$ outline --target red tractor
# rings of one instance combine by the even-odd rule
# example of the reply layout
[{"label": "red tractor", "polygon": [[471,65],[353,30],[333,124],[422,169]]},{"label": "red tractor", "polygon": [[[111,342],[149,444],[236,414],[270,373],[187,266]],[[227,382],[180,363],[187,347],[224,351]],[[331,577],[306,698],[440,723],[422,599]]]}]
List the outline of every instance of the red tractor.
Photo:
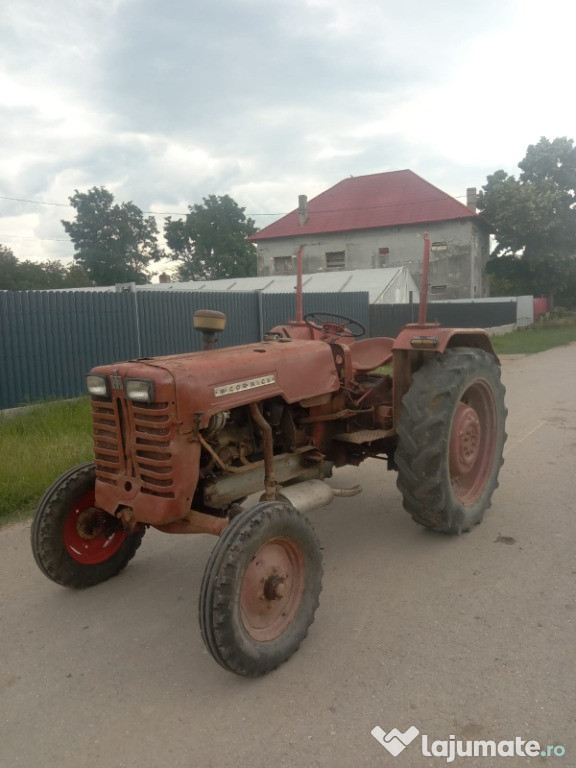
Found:
[{"label": "red tractor", "polygon": [[[274,669],[296,651],[312,624],[321,589],[322,565],[319,542],[304,513],[360,489],[339,490],[325,482],[337,468],[381,457],[396,471],[404,506],[418,524],[446,534],[460,534],[480,522],[491,501],[502,462],[506,412],[498,362],[486,332],[479,329],[449,329],[425,322],[428,242],[427,237],[419,323],[405,326],[397,338],[359,338],[366,329],[350,318],[314,313],[302,317],[300,269],[297,320],[271,330],[263,342],[216,350],[215,334],[224,328],[225,316],[208,310],[195,313],[195,326],[204,333],[204,351],[94,367],[86,379],[93,413],[94,461],[69,470],[48,489],[39,504],[32,527],[32,547],[37,564],[48,578],[66,587],[81,588],[97,584],[119,573],[135,554],[148,527],[169,533],[209,533],[218,536],[201,584],[199,616],[203,639],[212,656],[225,668],[242,676],[260,676]],[[249,508],[242,507],[245,498],[259,492],[261,500]]]}]

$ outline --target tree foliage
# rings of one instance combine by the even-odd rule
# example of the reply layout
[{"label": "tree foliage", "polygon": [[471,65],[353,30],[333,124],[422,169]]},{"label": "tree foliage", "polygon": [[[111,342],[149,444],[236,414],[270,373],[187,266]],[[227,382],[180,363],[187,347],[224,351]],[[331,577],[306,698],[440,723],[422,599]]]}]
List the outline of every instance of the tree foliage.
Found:
[{"label": "tree foliage", "polygon": [[166,241],[172,252],[172,257],[179,262],[178,275],[179,280],[194,280],[252,276],[256,274],[256,254],[254,246],[245,239],[257,231],[254,221],[246,216],[243,209],[228,195],[221,196],[212,195],[203,199],[203,203],[189,206],[189,212],[184,219],[173,220],[167,216],[164,230]]},{"label": "tree foliage", "polygon": [[521,172],[518,179],[500,170],[489,176],[479,196],[478,207],[484,216],[494,228],[497,244],[486,270],[494,276],[493,283],[506,292],[548,293],[552,306],[557,297],[576,304],[576,150],[571,139],[564,137],[550,141],[543,136],[538,143],[528,147],[525,157],[519,164]]},{"label": "tree foliage", "polygon": [[63,288],[86,287],[92,284],[83,268],[75,264],[67,267],[57,261],[33,262],[29,260],[19,261],[10,249],[0,244],[0,290],[37,290]]},{"label": "tree foliage", "polygon": [[159,260],[163,255],[158,245],[157,238],[158,231],[155,219],[151,216],[145,218],[141,209],[131,202],[114,204],[114,196],[103,187],[93,187],[84,194],[75,189],[75,194],[69,198],[71,204],[76,210],[76,219],[72,221],[61,221],[75,248],[74,260],[77,264],[83,267],[95,285],[108,285],[125,282],[147,283],[148,277],[147,268],[151,262]]}]

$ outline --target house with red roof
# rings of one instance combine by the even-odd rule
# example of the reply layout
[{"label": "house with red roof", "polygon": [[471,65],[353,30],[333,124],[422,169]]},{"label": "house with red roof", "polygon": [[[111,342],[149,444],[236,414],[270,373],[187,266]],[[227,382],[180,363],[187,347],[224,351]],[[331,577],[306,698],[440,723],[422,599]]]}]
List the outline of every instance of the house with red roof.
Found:
[{"label": "house with red roof", "polygon": [[300,195],[298,208],[249,238],[258,248],[258,276],[293,274],[295,270],[295,253],[303,246],[303,271],[309,273],[407,266],[418,285],[421,276],[424,232],[428,232],[431,242],[431,258],[429,275],[431,299],[478,298],[489,295],[489,282],[484,270],[489,257],[490,227],[475,210],[476,189],[468,189],[466,205],[445,193],[410,170],[403,170],[347,178],[309,201]]}]

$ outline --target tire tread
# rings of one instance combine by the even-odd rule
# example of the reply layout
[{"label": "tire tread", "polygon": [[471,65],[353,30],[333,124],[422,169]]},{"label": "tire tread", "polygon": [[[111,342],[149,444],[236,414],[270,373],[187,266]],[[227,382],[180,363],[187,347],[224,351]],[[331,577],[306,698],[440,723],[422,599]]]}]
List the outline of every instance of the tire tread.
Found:
[{"label": "tire tread", "polygon": [[[500,373],[493,357],[483,350],[466,348],[455,348],[430,359],[414,374],[412,386],[403,398],[401,415],[397,428],[399,444],[394,456],[398,471],[397,484],[403,498],[403,505],[417,523],[436,531],[453,534],[465,532],[481,521],[484,513],[490,506],[493,492],[498,486],[498,474],[503,462],[502,449],[507,436],[504,427],[507,411],[504,404],[505,389],[500,380]],[[496,449],[495,462],[485,489],[478,503],[468,508],[453,497],[447,482],[447,459],[450,421],[461,391],[473,381],[476,375],[481,375],[490,385],[495,401],[499,433]]]}]

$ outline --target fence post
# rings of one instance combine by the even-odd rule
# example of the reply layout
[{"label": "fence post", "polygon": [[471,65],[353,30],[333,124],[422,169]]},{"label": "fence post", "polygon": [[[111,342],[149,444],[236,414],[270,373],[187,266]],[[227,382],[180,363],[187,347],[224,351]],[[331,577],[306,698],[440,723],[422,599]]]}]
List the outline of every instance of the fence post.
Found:
[{"label": "fence post", "polygon": [[262,341],[264,338],[264,328],[263,311],[263,307],[262,290],[257,290],[258,298],[258,323],[260,338],[259,340]]},{"label": "fence post", "polygon": [[140,320],[138,298],[138,292],[136,289],[133,291],[134,299],[135,317],[136,331],[136,335],[138,358],[142,357],[141,329],[140,324]]}]

